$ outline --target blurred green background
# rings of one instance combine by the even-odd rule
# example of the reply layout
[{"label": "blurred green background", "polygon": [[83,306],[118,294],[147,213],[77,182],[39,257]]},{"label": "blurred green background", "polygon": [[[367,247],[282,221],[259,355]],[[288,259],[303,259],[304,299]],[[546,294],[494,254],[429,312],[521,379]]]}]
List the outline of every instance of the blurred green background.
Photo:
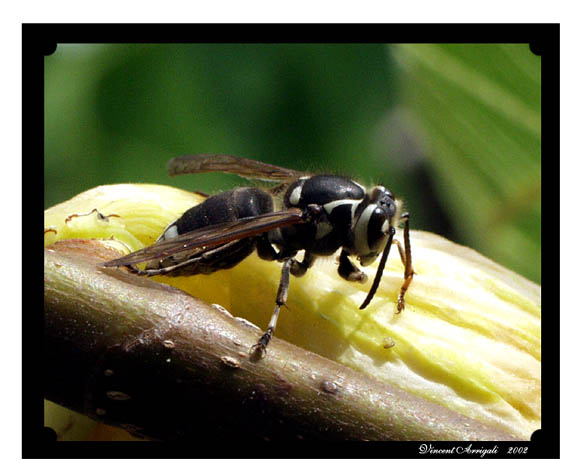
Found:
[{"label": "blurred green background", "polygon": [[527,45],[478,45],[282,44],[78,45],[62,44],[45,61],[45,208],[49,207],[94,186],[111,183],[140,182],[169,184],[184,189],[216,192],[244,182],[233,176],[218,174],[169,178],[164,167],[169,158],[186,153],[229,153],[302,170],[335,172],[350,175],[367,184],[382,183],[404,199],[411,216],[411,228],[436,232],[479,252],[539,283],[541,247],[540,58],[532,54]]}]

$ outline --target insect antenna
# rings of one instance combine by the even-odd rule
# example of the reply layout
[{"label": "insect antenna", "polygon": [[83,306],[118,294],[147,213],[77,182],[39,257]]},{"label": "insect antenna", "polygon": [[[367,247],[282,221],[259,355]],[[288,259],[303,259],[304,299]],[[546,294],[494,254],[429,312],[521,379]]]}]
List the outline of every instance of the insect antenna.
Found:
[{"label": "insect antenna", "polygon": [[390,250],[395,232],[395,228],[390,226],[389,233],[389,237],[385,247],[376,273],[375,278],[367,296],[363,303],[360,307],[361,310],[366,308],[373,298],[375,294],[381,280],[384,269]]}]

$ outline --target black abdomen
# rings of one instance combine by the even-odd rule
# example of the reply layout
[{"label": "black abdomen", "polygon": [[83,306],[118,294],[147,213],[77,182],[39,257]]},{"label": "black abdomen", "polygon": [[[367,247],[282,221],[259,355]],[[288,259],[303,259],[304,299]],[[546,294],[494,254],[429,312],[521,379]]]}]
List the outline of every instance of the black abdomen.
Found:
[{"label": "black abdomen", "polygon": [[[242,218],[257,216],[273,211],[273,200],[269,194],[259,189],[246,187],[225,192],[209,197],[202,203],[190,209],[168,227],[158,241],[163,241],[211,225],[235,222]],[[252,237],[238,240],[210,249],[196,250],[174,255],[160,260],[149,262],[145,268],[150,269],[168,269],[163,274],[174,276],[183,276],[199,274],[210,274],[221,269],[228,269],[238,264],[254,251],[258,237]],[[175,266],[188,261],[188,265]]]},{"label": "black abdomen", "polygon": [[267,193],[259,189],[246,187],[224,192],[207,198],[204,202],[188,210],[174,223],[177,227],[178,234],[181,234],[211,225],[229,222],[234,222],[241,218],[257,216],[273,211],[272,197]]}]

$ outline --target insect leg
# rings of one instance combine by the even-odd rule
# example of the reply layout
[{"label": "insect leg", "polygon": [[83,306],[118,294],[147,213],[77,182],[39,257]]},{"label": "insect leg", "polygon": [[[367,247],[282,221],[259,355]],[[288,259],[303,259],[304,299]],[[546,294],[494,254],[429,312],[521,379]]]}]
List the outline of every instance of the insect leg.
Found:
[{"label": "insect leg", "polygon": [[280,259],[280,254],[271,244],[266,237],[263,236],[258,239],[257,244],[257,250],[258,256],[262,259],[267,261],[271,261]]},{"label": "insect leg", "polygon": [[404,296],[410,285],[413,279],[415,272],[412,265],[411,247],[409,233],[409,213],[403,213],[400,218],[405,222],[404,229],[404,254],[400,243],[398,241],[397,244],[401,258],[401,259],[405,266],[404,276],[405,280],[400,290],[398,300],[397,309],[397,313],[401,312],[405,306]]},{"label": "insect leg", "polygon": [[290,272],[295,276],[299,277],[303,276],[306,272],[313,264],[316,258],[310,251],[306,251],[303,259],[301,262],[295,259],[292,260]]},{"label": "insect leg", "polygon": [[[297,252],[293,251],[284,251],[279,252],[269,243],[267,239],[258,240],[257,246],[258,256],[262,259],[269,261],[277,260],[284,261],[295,256]],[[292,262],[290,269],[290,273],[298,277],[302,277],[313,264],[316,258],[311,252],[306,251],[303,259],[301,262],[295,259]]]},{"label": "insect leg", "polygon": [[227,269],[238,263],[252,252],[254,247],[253,243],[248,243],[243,240],[240,240],[222,245],[208,251],[196,253],[192,251],[190,255],[181,257],[177,255],[166,258],[155,266],[149,266],[142,270],[133,265],[127,265],[126,268],[131,272],[138,275],[145,276],[169,275],[172,276],[185,276],[203,273],[208,274],[221,269]]},{"label": "insect leg", "polygon": [[200,260],[200,256],[196,254],[196,256],[171,266],[166,266],[161,268],[155,269],[140,269],[133,265],[129,265],[125,266],[127,270],[134,274],[142,276],[155,276],[160,275],[169,274],[181,268],[186,267]]},{"label": "insect leg", "polygon": [[344,279],[348,281],[354,281],[364,283],[367,281],[367,275],[356,267],[350,260],[347,252],[343,249],[340,254],[338,272],[340,276]]},{"label": "insect leg", "polygon": [[395,244],[397,246],[399,254],[401,261],[403,264],[404,265],[406,264],[405,251],[403,246],[400,242],[400,241],[395,238],[393,240],[393,244]]},{"label": "insect leg", "polygon": [[281,277],[276,299],[276,305],[267,329],[263,336],[259,340],[257,344],[252,347],[251,353],[257,352],[260,355],[264,355],[268,344],[269,343],[274,332],[281,307],[286,303],[288,294],[290,277],[290,272],[292,265],[295,260],[292,258],[288,258],[283,262]]}]

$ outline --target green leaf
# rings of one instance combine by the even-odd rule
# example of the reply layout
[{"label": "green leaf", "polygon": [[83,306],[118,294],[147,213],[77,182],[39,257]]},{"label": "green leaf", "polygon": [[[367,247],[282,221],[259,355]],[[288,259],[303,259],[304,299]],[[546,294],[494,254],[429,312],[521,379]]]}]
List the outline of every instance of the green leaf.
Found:
[{"label": "green leaf", "polygon": [[490,45],[396,45],[391,51],[402,68],[404,95],[418,117],[429,147],[429,157],[436,172],[440,191],[456,221],[466,243],[510,268],[540,283],[541,229],[541,76],[541,58],[533,54],[526,44],[494,44]]}]

